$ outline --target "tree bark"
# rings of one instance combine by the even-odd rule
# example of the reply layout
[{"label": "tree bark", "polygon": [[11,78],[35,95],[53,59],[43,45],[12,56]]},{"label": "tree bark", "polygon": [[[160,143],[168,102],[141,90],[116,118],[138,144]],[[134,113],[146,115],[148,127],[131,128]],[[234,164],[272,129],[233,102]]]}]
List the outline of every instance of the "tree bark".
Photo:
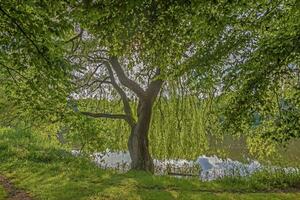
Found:
[{"label": "tree bark", "polygon": [[[101,113],[97,114],[86,113],[90,116],[97,117],[102,117],[118,119],[123,119],[127,121],[131,128],[131,132],[130,136],[128,140],[128,148],[132,162],[131,167],[132,170],[140,170],[147,171],[153,173],[154,169],[153,161],[150,154],[149,150],[149,146],[148,135],[151,119],[152,112],[152,108],[155,100],[162,86],[163,82],[159,77],[160,73],[160,69],[157,67],[153,80],[149,85],[146,91],[136,82],[128,78],[125,73],[119,62],[117,57],[110,57],[109,62],[105,61],[103,63],[107,68],[111,82],[113,86],[117,91],[121,97],[124,107],[124,111],[125,115],[113,114],[115,115],[110,114],[110,115]],[[129,100],[124,91],[117,83],[114,76],[114,71],[118,79],[121,84],[129,89],[136,94],[139,99],[137,110],[137,123],[133,116],[129,102]]]},{"label": "tree bark", "polygon": [[148,135],[151,118],[152,112],[152,107],[153,103],[150,101],[140,101],[137,110],[138,108],[138,119],[137,123],[133,126],[131,128],[131,134],[128,141],[128,147],[131,159],[132,160],[131,167],[132,170],[140,170],[147,171],[152,173],[154,172],[154,168],[153,161],[150,154],[149,150],[149,146]]}]

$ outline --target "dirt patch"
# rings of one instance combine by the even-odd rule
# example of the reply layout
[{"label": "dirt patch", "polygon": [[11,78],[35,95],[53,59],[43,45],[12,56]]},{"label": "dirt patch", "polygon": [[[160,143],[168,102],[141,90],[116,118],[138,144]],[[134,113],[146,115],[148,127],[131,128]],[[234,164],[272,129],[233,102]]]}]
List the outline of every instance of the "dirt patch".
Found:
[{"label": "dirt patch", "polygon": [[0,184],[3,185],[4,188],[7,194],[7,200],[33,200],[28,193],[27,193],[23,190],[16,188],[8,179],[3,176],[0,175]]}]

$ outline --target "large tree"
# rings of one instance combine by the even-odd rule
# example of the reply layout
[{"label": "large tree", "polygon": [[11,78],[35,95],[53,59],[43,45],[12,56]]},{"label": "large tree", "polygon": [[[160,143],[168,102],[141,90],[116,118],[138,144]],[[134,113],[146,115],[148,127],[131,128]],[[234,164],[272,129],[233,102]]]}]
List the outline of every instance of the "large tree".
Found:
[{"label": "large tree", "polygon": [[[112,0],[94,1],[54,1],[48,2],[31,0],[21,4],[17,1],[0,2],[1,23],[0,78],[3,83],[2,88],[7,97],[2,98],[1,111],[10,112],[7,105],[13,105],[14,109],[21,111],[12,116],[24,116],[28,113],[55,122],[62,120],[71,104],[72,97],[79,105],[82,98],[103,99],[113,102],[120,97],[123,108],[121,113],[112,113],[110,109],[97,112],[79,107],[79,113],[96,118],[107,118],[126,121],[132,130],[127,144],[132,160],[132,169],[146,170],[153,172],[153,163],[149,150],[148,137],[153,105],[164,85],[168,86],[171,80],[180,77],[190,87],[187,94],[192,94],[195,89],[199,98],[207,98],[206,92],[213,88],[213,97],[223,94],[230,99],[224,115],[231,126],[240,127],[238,122],[251,122],[252,114],[266,104],[266,111],[270,102],[267,97],[274,88],[291,88],[288,92],[288,105],[294,112],[287,112],[280,110],[280,124],[290,124],[297,125],[299,118],[298,82],[296,77],[299,67],[299,31],[297,1],[255,1],[130,1]],[[283,126],[292,136],[297,130],[291,126]],[[264,112],[265,118],[272,122],[277,120]],[[168,96],[168,91],[164,90],[163,95]],[[284,84],[279,84],[278,80],[283,80]],[[286,74],[293,75],[291,80]],[[278,93],[282,90],[273,90]]]},{"label": "large tree", "polygon": [[[148,137],[153,105],[164,83],[175,77],[183,76],[188,68],[184,67],[186,62],[202,52],[201,56],[218,54],[214,61],[206,62],[220,62],[233,51],[230,50],[219,52],[224,43],[230,43],[233,49],[240,48],[245,42],[238,42],[239,36],[234,37],[228,29],[236,23],[237,17],[242,11],[232,9],[239,6],[228,2],[214,2],[180,1],[171,2],[151,1],[108,1],[92,2],[88,1],[83,5],[77,5],[73,15],[79,20],[78,31],[81,35],[77,42],[78,47],[70,60],[83,68],[75,73],[75,79],[79,89],[72,95],[78,99],[83,98],[96,98],[116,99],[111,90],[115,90],[121,99],[123,106],[123,113],[94,112],[90,110],[80,110],[81,114],[96,118],[108,118],[125,120],[131,129],[131,133],[128,142],[128,147],[132,161],[132,169],[149,171],[153,173],[153,162],[150,154]],[[103,98],[102,92],[106,93]]]}]

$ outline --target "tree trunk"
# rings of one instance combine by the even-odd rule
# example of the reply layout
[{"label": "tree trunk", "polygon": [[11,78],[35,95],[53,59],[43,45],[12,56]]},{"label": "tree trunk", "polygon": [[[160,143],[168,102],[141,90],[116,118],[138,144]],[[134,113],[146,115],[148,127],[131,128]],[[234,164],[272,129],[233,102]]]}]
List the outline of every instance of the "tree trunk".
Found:
[{"label": "tree trunk", "polygon": [[153,103],[149,100],[150,101],[140,101],[138,106],[137,111],[138,120],[136,124],[131,127],[131,134],[128,141],[128,147],[132,162],[131,165],[131,169],[136,170],[142,170],[147,171],[152,173],[154,172],[154,168],[153,161],[150,154],[149,149],[148,134],[151,118],[152,111],[152,107]]}]

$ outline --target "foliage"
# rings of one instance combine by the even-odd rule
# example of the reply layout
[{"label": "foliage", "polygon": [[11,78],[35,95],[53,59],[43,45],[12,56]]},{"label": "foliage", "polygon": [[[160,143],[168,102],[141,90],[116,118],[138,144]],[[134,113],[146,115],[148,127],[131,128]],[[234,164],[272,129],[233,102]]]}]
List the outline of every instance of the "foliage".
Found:
[{"label": "foliage", "polygon": [[188,47],[191,28],[190,19],[194,13],[193,7],[189,1],[168,2],[152,1],[117,1],[87,1],[86,5],[79,7],[75,12],[75,16],[77,16],[81,26],[94,36],[97,46],[105,49],[112,54],[123,56],[131,61],[138,59],[149,68],[158,67],[162,68],[178,62]]},{"label": "foliage", "polygon": [[[269,2],[265,1],[247,2],[240,1],[244,5],[240,7],[241,11],[240,15],[230,24],[217,45],[212,45],[212,50],[206,53],[200,51],[195,53],[194,58],[187,62],[186,66],[190,66],[191,88],[198,88],[204,94],[211,93],[221,99],[219,115],[223,123],[224,132],[236,134],[246,134],[254,140],[249,141],[253,147],[259,149],[261,142],[268,141],[272,148],[274,143],[285,144],[288,140],[299,137],[300,112],[299,97],[299,1],[275,1]],[[223,51],[230,51],[229,56]],[[216,58],[222,58],[221,61]]]},{"label": "foliage", "polygon": [[[209,145],[207,142],[208,135],[219,137],[219,135],[215,135],[213,130],[212,121],[208,121],[204,116],[209,115],[209,102],[202,102],[193,97],[185,97],[181,99],[174,96],[170,99],[162,99],[156,103],[153,109],[153,116],[150,131],[150,145],[152,154],[156,158],[181,158],[194,159],[201,154],[207,153],[209,149]],[[70,146],[79,148],[83,148],[83,150],[91,152],[96,151],[102,151],[106,149],[117,150],[126,150],[129,133],[130,133],[128,125],[124,122],[104,119],[96,119],[88,118],[78,115],[73,117],[64,123],[66,129],[63,135]],[[116,113],[123,108],[115,101],[88,99],[78,101],[78,108],[82,110],[98,112],[109,112]]]},{"label": "foliage", "polygon": [[[256,20],[256,24],[251,26],[249,30],[253,33],[253,42],[252,51],[241,64],[236,64],[229,67],[225,80],[231,79],[227,84],[228,89],[227,93],[231,93],[227,104],[229,107],[224,112],[228,119],[228,125],[226,126],[235,130],[245,127],[249,134],[262,140],[272,140],[279,143],[284,143],[289,140],[300,136],[299,121],[300,123],[299,84],[299,26],[299,2],[295,1],[278,2],[270,11],[265,14],[258,20]],[[258,123],[254,124],[255,118],[258,118]]]},{"label": "foliage", "polygon": [[[166,82],[155,108],[150,138],[153,143],[152,152],[158,157],[170,157],[187,156],[194,157],[208,149],[205,137],[208,134],[219,135],[224,134],[247,135],[251,152],[266,156],[279,144],[287,144],[288,140],[299,137],[300,112],[299,95],[299,2],[295,0],[275,1],[137,1],[39,1],[31,0],[23,3],[13,0],[0,3],[0,25],[1,29],[0,46],[0,124],[11,125],[21,124],[26,126],[43,125],[46,131],[54,133],[65,128],[69,130],[68,137],[80,147],[84,144],[90,150],[95,147],[102,150],[108,147],[122,149],[126,148],[128,127],[122,122],[100,120],[93,120],[79,115],[70,104],[70,99],[76,96],[79,100],[79,110],[98,112],[119,113],[123,111],[118,95],[111,87],[102,85],[107,79],[106,69],[101,68],[104,60],[111,56],[118,56],[126,74],[143,88],[153,79],[160,79]],[[137,104],[135,95],[125,87],[121,86],[128,97],[129,104],[136,109]],[[153,76],[155,67],[160,69],[160,76]],[[94,109],[93,104],[101,104],[100,108]],[[89,102],[82,99],[93,98]],[[78,85],[83,88],[78,91]],[[136,115],[136,110],[130,110]],[[119,134],[121,129],[125,134]],[[160,149],[165,149],[163,154]]]},{"label": "foliage", "polygon": [[1,117],[1,123],[11,123],[16,118],[21,119],[30,118],[31,122],[38,121],[57,120],[62,112],[70,86],[70,78],[69,73],[72,68],[70,64],[65,57],[68,45],[65,41],[72,36],[73,28],[73,20],[68,17],[69,12],[67,3],[63,1],[37,1],[33,0],[21,3],[18,1],[1,1],[0,6],[0,25],[1,29],[0,50],[0,74],[1,86],[0,91],[1,98],[0,111],[4,113],[11,113],[3,119]]},{"label": "foliage", "polygon": [[[293,166],[299,162],[299,158],[300,152],[297,148],[299,140],[294,141],[285,148],[281,145],[276,144],[270,139],[256,141],[259,139],[250,135],[244,134],[239,137],[232,136],[232,133],[226,134],[222,131],[220,120],[216,112],[221,103],[215,99],[207,100],[202,100],[192,96],[180,98],[175,96],[169,99],[161,97],[154,106],[153,111],[153,116],[149,132],[150,146],[150,151],[154,158],[161,159],[184,159],[193,160],[202,155],[216,155],[219,157],[243,161],[247,158],[258,160],[262,163],[268,161],[275,165],[283,162],[288,166]],[[75,118],[73,117],[67,122],[61,124],[70,128],[63,133],[67,147],[81,149],[87,152],[100,152],[109,149],[115,151],[123,151],[127,150],[127,142],[130,131],[128,126],[125,122],[112,120],[87,118],[79,115]],[[85,99],[78,102],[79,109],[98,112],[109,112],[116,113],[122,109],[120,104],[116,101]],[[45,132],[45,128],[39,131]],[[54,131],[55,135],[56,138],[57,131]]]}]

